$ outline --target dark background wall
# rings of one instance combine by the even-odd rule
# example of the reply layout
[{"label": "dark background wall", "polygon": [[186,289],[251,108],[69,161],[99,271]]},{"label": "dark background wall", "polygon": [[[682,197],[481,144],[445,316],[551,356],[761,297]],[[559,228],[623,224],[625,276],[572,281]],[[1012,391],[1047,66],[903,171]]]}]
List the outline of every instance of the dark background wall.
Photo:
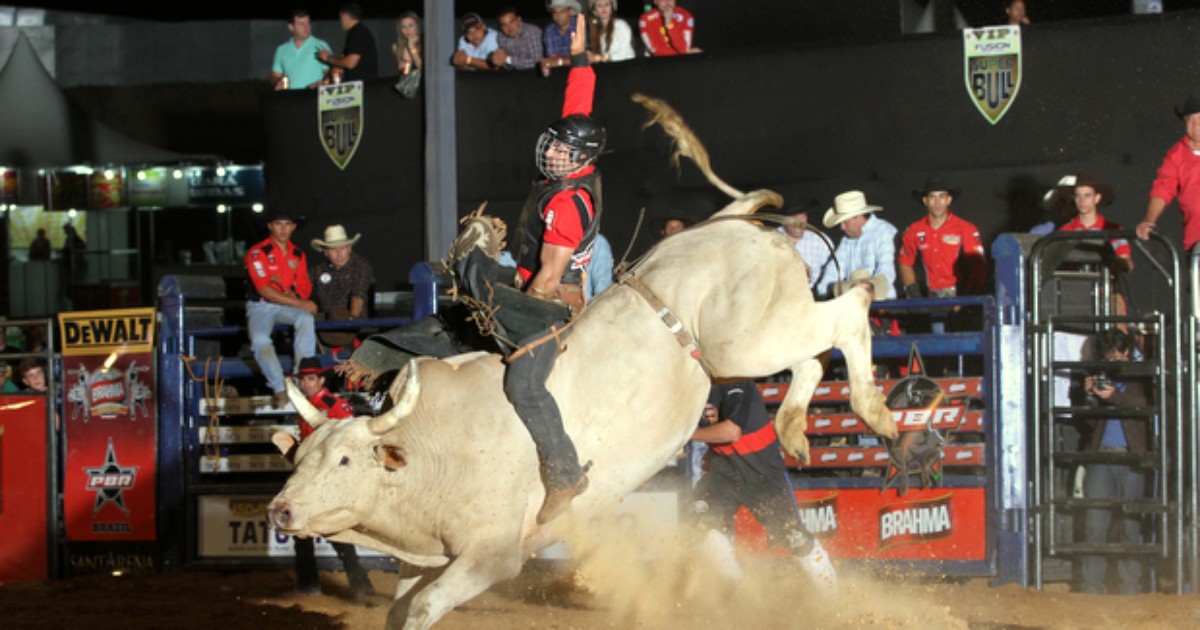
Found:
[{"label": "dark background wall", "polygon": [[[1115,184],[1118,199],[1105,213],[1128,226],[1140,219],[1155,170],[1165,150],[1182,135],[1182,126],[1171,110],[1193,88],[1200,66],[1195,54],[1200,15],[1178,14],[1043,26],[1024,33],[1023,79],[1014,105],[996,126],[986,122],[969,99],[964,85],[961,35],[925,35],[838,47],[795,46],[749,52],[721,52],[680,59],[647,60],[599,67],[595,114],[608,128],[610,153],[601,158],[605,197],[604,231],[619,256],[632,238],[639,208],[653,215],[680,207],[702,218],[726,202],[687,164],[678,178],[668,163],[667,144],[659,132],[640,130],[644,115],[628,98],[636,91],[664,98],[678,108],[710,150],[716,172],[742,189],[770,187],[784,194],[790,206],[816,199],[824,208],[842,191],[859,187],[886,209],[881,215],[902,228],[924,213],[910,192],[936,171],[963,188],[954,209],[979,225],[988,243],[1003,231],[1025,229],[1037,222],[1041,194],[1064,174],[1090,169]],[[369,86],[364,141],[349,168],[339,172],[321,151],[315,127],[315,97],[267,99],[269,191],[272,200],[309,205],[316,220],[301,233],[306,241],[334,216],[365,236],[360,248],[381,268],[381,288],[403,281],[409,265],[421,259],[420,115],[382,82]],[[533,145],[542,128],[558,116],[565,72],[545,79],[535,76],[463,75],[458,81],[460,215],[486,200],[490,211],[512,220],[534,175]],[[1180,232],[1178,212],[1170,210],[1160,224],[1166,232]],[[654,239],[645,227],[633,247],[636,254]]]}]

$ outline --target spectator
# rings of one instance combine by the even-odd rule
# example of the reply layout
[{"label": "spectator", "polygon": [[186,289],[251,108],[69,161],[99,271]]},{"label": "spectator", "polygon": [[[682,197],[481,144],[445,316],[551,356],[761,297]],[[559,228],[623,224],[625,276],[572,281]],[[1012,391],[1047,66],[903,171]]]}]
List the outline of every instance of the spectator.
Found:
[{"label": "spectator", "polygon": [[576,28],[576,15],[580,14],[582,10],[578,0],[550,0],[547,6],[551,16],[552,22],[543,32],[544,57],[541,63],[543,74],[547,74],[551,68],[565,66],[570,64],[570,58],[569,47]]},{"label": "spectator", "polygon": [[[1082,444],[1084,452],[1146,454],[1155,448],[1150,429],[1154,425],[1144,417],[1132,418],[1127,415],[1123,418],[1083,420],[1086,436]],[[1084,494],[1087,499],[1103,499],[1135,503],[1145,497],[1147,480],[1144,470],[1134,462],[1124,463],[1092,463],[1085,466]],[[1151,404],[1148,392],[1143,383],[1136,380],[1126,380],[1099,370],[1084,379],[1083,387],[1087,406],[1111,409],[1119,413],[1120,408],[1147,407]],[[1126,545],[1142,544],[1142,522],[1139,514],[1126,512],[1118,508],[1086,509],[1085,522],[1085,542],[1090,545],[1102,545],[1109,542],[1110,527],[1114,514],[1118,520],[1119,542]],[[1127,362],[1134,360],[1135,344],[1129,335],[1117,329],[1109,329],[1094,335],[1090,349],[1094,361]],[[1083,555],[1080,560],[1080,590],[1086,593],[1105,594],[1109,560],[1104,555]],[[1116,560],[1120,594],[1135,594],[1141,591],[1142,561],[1134,557],[1122,557]]]},{"label": "spectator", "polygon": [[65,268],[63,288],[66,294],[68,302],[73,307],[75,297],[75,290],[87,277],[87,245],[72,223],[68,222],[63,225],[64,241],[60,254],[60,259]]},{"label": "spectator", "polygon": [[758,388],[752,380],[713,385],[698,428],[691,439],[710,445],[702,466],[705,472],[695,487],[691,512],[697,519],[706,536],[702,543],[719,563],[719,569],[730,579],[740,579],[741,572],[725,532],[733,532],[735,515],[743,505],[762,525],[771,543],[783,546],[824,596],[835,596],[837,592],[837,575],[828,555],[818,540],[807,531],[799,519],[799,513],[778,438]]},{"label": "spectator", "polygon": [[297,362],[316,353],[314,322],[317,306],[310,298],[312,286],[308,273],[307,259],[303,251],[291,242],[291,235],[304,218],[285,211],[274,210],[266,219],[270,235],[247,251],[244,260],[248,280],[247,325],[254,358],[273,393],[272,404],[279,409],[287,404],[283,372],[271,335],[277,324],[291,325],[294,329],[293,360]]},{"label": "spectator", "polygon": [[1021,26],[1028,25],[1031,23],[1026,12],[1026,4],[1024,0],[1005,0],[1004,4],[1007,17],[1007,24]]},{"label": "spectator", "polygon": [[40,393],[46,393],[48,389],[45,367],[40,360],[33,358],[26,358],[18,364],[17,373],[25,390]]},{"label": "spectator", "polygon": [[422,55],[423,44],[422,35],[422,23],[420,18],[415,12],[406,11],[397,18],[396,27],[396,40],[392,46],[398,69],[401,75],[407,75],[412,69],[420,70],[423,64]]},{"label": "spectator", "polygon": [[47,236],[44,228],[38,228],[36,236],[30,243],[28,255],[29,260],[35,260],[50,261],[52,254],[52,245]]},{"label": "spectator", "polygon": [[[342,225],[331,225],[324,230],[324,239],[312,239],[312,246],[323,253],[326,260],[313,267],[309,275],[314,283],[313,297],[318,309],[318,319],[336,321],[355,320],[366,316],[372,287],[375,281],[372,267],[366,259],[353,252],[353,245],[362,237],[359,233],[350,239]],[[349,331],[326,331],[319,334],[322,343],[331,347],[345,346],[353,343],[356,335]]]},{"label": "spectator", "polygon": [[459,39],[458,49],[452,58],[452,65],[461,70],[488,70],[493,69],[490,59],[493,52],[498,49],[497,35],[489,29],[477,13],[467,13],[462,20],[462,26],[463,36]]},{"label": "spectator", "polygon": [[330,52],[330,46],[324,41],[312,35],[310,15],[304,9],[298,9],[291,14],[287,27],[291,35],[290,39],[277,47],[274,57],[270,79],[273,88],[277,90],[314,88],[321,83],[325,70],[324,66],[316,56],[322,51]]},{"label": "spectator", "polygon": [[[2,379],[2,384],[0,384],[0,392],[15,392],[21,390],[12,379],[13,365],[6,361],[0,361],[0,379]],[[20,349],[7,344],[7,335],[0,334],[0,355],[14,354],[20,352]],[[3,331],[3,326],[0,326],[0,331]]]},{"label": "spectator", "polygon": [[1155,229],[1157,221],[1169,203],[1177,197],[1180,210],[1183,216],[1183,241],[1185,250],[1191,252],[1200,238],[1200,220],[1196,220],[1200,212],[1200,97],[1191,94],[1175,111],[1185,124],[1185,135],[1168,150],[1159,168],[1151,189],[1149,202],[1143,220],[1136,227],[1138,238],[1147,239],[1151,230]]},{"label": "spectator", "polygon": [[362,7],[356,3],[349,3],[342,6],[339,12],[339,19],[346,36],[342,56],[332,56],[329,50],[318,51],[319,58],[333,69],[341,71],[341,80],[348,81],[370,80],[378,77],[378,55],[375,39],[371,31],[362,20]]},{"label": "spectator", "polygon": [[907,298],[916,298],[922,295],[914,268],[918,254],[922,260],[929,295],[935,297],[953,297],[960,294],[974,294],[982,291],[986,278],[987,270],[983,244],[977,226],[953,214],[951,207],[955,197],[959,196],[959,190],[946,184],[940,176],[935,175],[927,179],[924,189],[912,191],[914,198],[925,206],[927,213],[925,217],[910,225],[903,234],[901,250],[898,257],[899,275]]},{"label": "spectator", "polygon": [[498,50],[492,53],[491,63],[494,67],[508,69],[525,70],[537,67],[543,57],[542,30],[538,26],[525,23],[515,8],[503,8],[498,16],[501,31],[497,35]]},{"label": "spectator", "polygon": [[[809,275],[809,286],[815,290],[824,273],[831,258],[832,243],[820,233],[808,228],[809,221],[808,210],[802,207],[794,207],[780,213],[802,223],[780,226],[779,231],[788,238],[807,266]],[[810,205],[816,205],[815,199]]]},{"label": "spectator", "polygon": [[617,0],[589,0],[591,18],[589,29],[589,57],[592,63],[629,60],[635,58],[632,31],[628,23],[614,14],[617,8]]},{"label": "spectator", "polygon": [[613,283],[613,256],[610,244],[602,234],[597,233],[592,252],[591,258],[586,267],[585,300],[590,300],[607,288]]},{"label": "spectator", "polygon": [[[298,387],[308,400],[331,421],[354,418],[353,410],[347,401],[331,393],[326,387],[325,370],[317,358],[309,357],[300,361],[298,373]],[[299,590],[306,594],[317,594],[321,591],[314,551],[314,539],[294,537],[295,565]],[[351,544],[329,541],[344,565],[350,587],[358,598],[369,597],[375,593],[367,573],[359,562],[355,546]],[[315,431],[302,419],[298,419],[301,442]]]},{"label": "spectator", "polygon": [[[1098,212],[1098,208],[1108,206],[1115,198],[1115,192],[1110,185],[1100,180],[1093,173],[1083,172],[1074,177],[1074,183],[1066,188],[1072,192],[1077,215],[1070,221],[1057,229],[1064,231],[1117,231],[1125,229],[1120,225],[1107,219]],[[1133,269],[1132,251],[1129,242],[1124,239],[1112,239],[1111,244],[1116,256],[1116,270],[1127,272]]]},{"label": "spectator", "polygon": [[895,238],[898,229],[889,222],[874,214],[883,210],[881,206],[868,204],[863,191],[853,190],[839,194],[824,215],[823,223],[828,229],[838,225],[844,234],[834,253],[835,264],[826,265],[816,293],[823,296],[829,296],[836,283],[850,280],[856,271],[866,271],[868,277],[881,276],[887,280],[886,294],[876,296],[877,299],[894,299],[896,295]]},{"label": "spectator", "polygon": [[643,14],[639,21],[639,31],[648,56],[668,56],[702,52],[693,45],[694,21],[693,17],[688,11],[676,6],[675,0],[654,0],[655,8]]},{"label": "spectator", "polygon": [[659,230],[660,236],[664,238],[683,231],[694,223],[694,220],[682,213],[672,212],[668,212],[662,219],[662,224]]}]

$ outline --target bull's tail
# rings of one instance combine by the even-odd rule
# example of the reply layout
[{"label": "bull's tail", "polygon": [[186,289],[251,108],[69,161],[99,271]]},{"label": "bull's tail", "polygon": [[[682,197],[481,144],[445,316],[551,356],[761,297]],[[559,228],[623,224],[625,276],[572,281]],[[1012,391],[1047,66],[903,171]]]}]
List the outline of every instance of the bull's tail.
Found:
[{"label": "bull's tail", "polygon": [[682,118],[672,107],[662,100],[644,95],[640,93],[636,93],[631,97],[654,115],[642,127],[647,128],[658,123],[667,134],[673,138],[675,146],[673,162],[678,170],[680,156],[685,156],[692,160],[711,183],[726,194],[735,199],[743,197],[744,193],[725,182],[713,172],[707,151],[699,139]]}]

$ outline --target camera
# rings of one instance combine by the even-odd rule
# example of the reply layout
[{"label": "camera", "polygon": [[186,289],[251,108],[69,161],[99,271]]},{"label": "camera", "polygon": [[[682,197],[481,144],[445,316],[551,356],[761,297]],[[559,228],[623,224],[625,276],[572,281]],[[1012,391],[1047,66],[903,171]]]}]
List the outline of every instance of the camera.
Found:
[{"label": "camera", "polygon": [[1094,375],[1092,386],[1094,390],[1108,389],[1113,387],[1113,380],[1106,374],[1101,373]]}]

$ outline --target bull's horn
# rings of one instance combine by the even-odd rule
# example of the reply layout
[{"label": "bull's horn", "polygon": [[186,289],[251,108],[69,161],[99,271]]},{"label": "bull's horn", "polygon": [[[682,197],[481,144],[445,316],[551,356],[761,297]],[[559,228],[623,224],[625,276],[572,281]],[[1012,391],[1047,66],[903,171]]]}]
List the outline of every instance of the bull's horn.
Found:
[{"label": "bull's horn", "polygon": [[402,382],[402,386],[397,390],[394,384],[392,390],[395,401],[393,407],[382,415],[373,418],[368,421],[369,428],[374,434],[379,435],[386,433],[396,427],[402,418],[410,414],[415,407],[420,391],[418,368],[419,359],[414,359],[408,362],[397,377],[397,382]]},{"label": "bull's horn", "polygon": [[294,384],[290,378],[285,378],[285,385],[289,400],[300,415],[314,430],[327,420],[327,416],[313,405]]}]

